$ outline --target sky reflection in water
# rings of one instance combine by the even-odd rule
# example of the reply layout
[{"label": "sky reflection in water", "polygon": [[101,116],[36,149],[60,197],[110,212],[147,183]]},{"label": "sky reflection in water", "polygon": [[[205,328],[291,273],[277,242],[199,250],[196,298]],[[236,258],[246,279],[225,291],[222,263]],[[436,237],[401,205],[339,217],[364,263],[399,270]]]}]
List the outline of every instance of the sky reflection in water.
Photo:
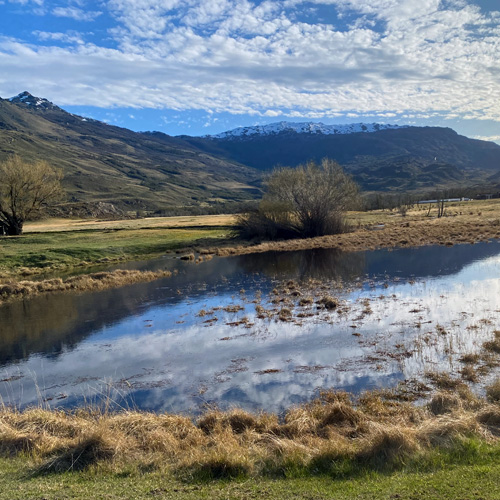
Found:
[{"label": "sky reflection in water", "polygon": [[[320,388],[337,388],[358,392],[364,389],[395,386],[401,380],[421,376],[425,370],[459,370],[457,359],[460,353],[477,351],[495,328],[500,307],[500,246],[497,242],[480,244],[344,254],[333,250],[264,254],[218,259],[198,265],[163,259],[139,264],[144,268],[177,267],[180,274],[169,279],[97,293],[42,296],[0,308],[0,396],[5,403],[22,406],[45,401],[54,406],[70,406],[109,396],[117,403],[146,409],[196,413],[206,403],[257,410],[280,411],[294,404],[312,398]],[[297,324],[255,318],[255,291],[262,291],[262,305],[269,307],[270,291],[284,280],[318,278],[329,287],[325,292],[338,296],[351,309],[345,315],[324,311]],[[205,322],[214,316],[198,316],[199,310],[240,303],[245,309],[235,314],[216,310],[217,322]],[[253,327],[227,325],[245,316]],[[341,280],[345,287],[340,291],[332,287]],[[446,334],[439,334],[437,324],[443,327]],[[368,298],[371,313],[365,313]],[[294,308],[295,314],[304,308]]]}]

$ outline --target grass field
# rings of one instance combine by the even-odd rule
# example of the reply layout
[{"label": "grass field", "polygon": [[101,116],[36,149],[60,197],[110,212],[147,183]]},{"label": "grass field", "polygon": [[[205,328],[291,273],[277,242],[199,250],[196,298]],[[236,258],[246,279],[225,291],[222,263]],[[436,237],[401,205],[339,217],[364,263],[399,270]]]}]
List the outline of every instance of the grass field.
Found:
[{"label": "grass field", "polygon": [[220,219],[201,219],[192,222],[187,218],[175,218],[175,221],[155,220],[97,222],[81,221],[45,221],[27,225],[26,233],[20,236],[0,239],[0,273],[7,277],[14,275],[29,275],[44,271],[121,260],[144,259],[195,245],[201,246],[216,245],[228,238],[231,229],[226,226],[227,217]]},{"label": "grass field", "polygon": [[380,472],[360,471],[356,476],[334,479],[327,475],[282,479],[265,478],[254,480],[244,479],[191,483],[177,479],[164,471],[142,472],[134,468],[119,473],[108,471],[69,472],[56,475],[32,475],[25,459],[0,459],[0,500],[45,499],[49,500],[74,499],[149,499],[161,499],[192,500],[202,499],[221,500],[249,500],[253,499],[286,500],[293,498],[308,500],[353,500],[387,500],[391,499],[408,500],[495,500],[499,499],[498,480],[500,473],[500,445],[479,445],[473,442],[455,457],[445,453],[435,455],[433,460],[411,466],[396,472]]},{"label": "grass field", "polygon": [[[422,206],[409,210],[405,217],[395,211],[381,210],[366,212],[351,212],[346,215],[354,231],[349,233],[303,240],[293,240],[258,244],[235,239],[231,232],[236,218],[232,215],[168,217],[110,221],[106,220],[62,219],[43,220],[26,224],[23,236],[0,238],[0,275],[4,278],[17,278],[46,271],[123,260],[144,259],[185,248],[204,248],[221,255],[261,252],[269,250],[297,250],[311,248],[340,248],[347,251],[352,251],[384,247],[466,243],[500,237],[500,200],[490,200],[456,203],[451,203],[446,209],[446,217],[435,218],[436,207]],[[372,231],[375,225],[383,226],[382,230]]]},{"label": "grass field", "polygon": [[67,219],[55,219],[43,220],[27,223],[25,226],[25,233],[68,232],[66,231],[89,230],[130,229],[136,230],[141,229],[156,229],[161,228],[165,229],[199,227],[219,227],[230,226],[235,223],[235,215],[203,215],[201,216],[152,217],[136,219],[120,220]]}]

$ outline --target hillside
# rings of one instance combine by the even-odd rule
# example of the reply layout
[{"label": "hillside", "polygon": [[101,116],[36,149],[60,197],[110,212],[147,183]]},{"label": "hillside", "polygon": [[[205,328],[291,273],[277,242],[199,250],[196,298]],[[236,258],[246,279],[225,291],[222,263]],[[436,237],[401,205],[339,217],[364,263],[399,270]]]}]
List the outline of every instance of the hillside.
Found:
[{"label": "hillside", "polygon": [[459,135],[451,129],[436,127],[402,127],[371,124],[360,124],[337,126],[330,126],[319,124],[289,124],[283,122],[260,127],[246,127],[214,136],[198,137],[181,137],[190,144],[212,154],[262,170],[269,170],[277,165],[294,166],[312,159],[318,161],[325,157],[333,158],[351,172],[365,190],[413,190],[433,188],[437,186],[467,185],[485,182],[487,178],[500,170],[500,146],[494,143],[470,139]]},{"label": "hillside", "polygon": [[[328,157],[336,160],[349,171],[365,190],[402,192],[440,188],[486,186],[497,191],[500,183],[500,146],[490,142],[475,140],[459,135],[449,128],[400,126],[376,124],[325,125],[318,123],[301,123],[279,122],[274,124],[236,129],[213,136],[197,137],[182,136],[174,137],[158,132],[139,133],[68,113],[45,99],[24,92],[12,99],[0,99],[0,161],[16,153],[29,160],[45,159],[64,172],[64,186],[68,194],[68,200],[80,213],[99,214],[104,201],[124,210],[167,210],[175,207],[206,206],[227,201],[242,201],[260,197],[261,171],[268,171],[277,165],[291,166]],[[103,210],[110,211],[107,204]]]},{"label": "hillside", "polygon": [[68,193],[68,200],[72,202],[110,202],[125,210],[147,209],[152,210],[214,202],[218,200],[243,200],[253,198],[259,193],[256,185],[260,176],[254,169],[237,164],[233,161],[216,157],[195,147],[180,139],[163,135],[160,141],[155,134],[142,134],[71,114],[47,101],[25,92],[9,100],[0,98],[0,162],[9,155],[17,153],[30,160],[43,158],[64,171],[64,186]]}]

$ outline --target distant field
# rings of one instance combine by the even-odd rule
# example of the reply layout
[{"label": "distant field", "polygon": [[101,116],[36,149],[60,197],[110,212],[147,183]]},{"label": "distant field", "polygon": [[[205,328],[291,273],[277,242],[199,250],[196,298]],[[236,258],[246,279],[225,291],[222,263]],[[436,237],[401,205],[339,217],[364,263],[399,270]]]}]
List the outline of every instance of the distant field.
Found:
[{"label": "distant field", "polygon": [[137,219],[123,220],[106,220],[84,219],[51,219],[25,223],[25,233],[37,233],[99,229],[131,229],[154,228],[174,228],[201,226],[226,226],[234,224],[235,219],[235,215],[204,215],[200,216],[155,217]]},{"label": "distant field", "polygon": [[[150,217],[137,219],[121,220],[81,219],[69,219],[57,218],[25,223],[25,233],[72,231],[87,229],[132,229],[155,228],[174,228],[204,226],[230,226],[234,224],[237,216],[230,214],[222,215],[181,216],[169,217]],[[423,220],[435,216],[437,212],[436,205],[420,205],[408,210],[407,215],[403,218],[397,210],[351,211],[346,215],[352,225],[381,224],[392,222],[396,220]],[[466,218],[479,213],[485,217],[500,217],[500,199],[493,200],[481,200],[466,202],[454,202],[446,204],[446,215],[457,215]]]}]

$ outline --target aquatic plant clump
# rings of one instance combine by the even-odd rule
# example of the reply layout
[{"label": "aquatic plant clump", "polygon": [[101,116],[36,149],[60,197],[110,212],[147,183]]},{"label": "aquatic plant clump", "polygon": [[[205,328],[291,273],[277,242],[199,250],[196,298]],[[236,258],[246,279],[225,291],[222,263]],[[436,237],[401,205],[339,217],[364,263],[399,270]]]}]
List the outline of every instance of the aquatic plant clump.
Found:
[{"label": "aquatic plant clump", "polygon": [[65,279],[57,278],[39,281],[23,281],[0,284],[0,304],[4,301],[15,298],[20,298],[44,293],[74,291],[89,291],[102,290],[140,282],[145,282],[166,277],[170,277],[172,273],[166,270],[158,271],[117,270],[109,272],[101,272],[90,274],[75,276]]}]

